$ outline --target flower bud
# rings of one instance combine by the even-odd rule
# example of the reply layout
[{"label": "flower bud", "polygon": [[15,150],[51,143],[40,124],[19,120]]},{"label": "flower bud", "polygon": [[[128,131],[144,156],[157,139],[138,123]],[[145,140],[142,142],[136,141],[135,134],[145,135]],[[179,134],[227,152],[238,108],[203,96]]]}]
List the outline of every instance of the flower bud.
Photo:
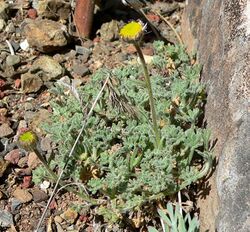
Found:
[{"label": "flower bud", "polygon": [[21,133],[18,138],[18,142],[20,146],[24,149],[28,151],[32,151],[36,149],[37,145],[38,139],[37,135],[32,131],[31,130],[27,130],[27,131]]}]

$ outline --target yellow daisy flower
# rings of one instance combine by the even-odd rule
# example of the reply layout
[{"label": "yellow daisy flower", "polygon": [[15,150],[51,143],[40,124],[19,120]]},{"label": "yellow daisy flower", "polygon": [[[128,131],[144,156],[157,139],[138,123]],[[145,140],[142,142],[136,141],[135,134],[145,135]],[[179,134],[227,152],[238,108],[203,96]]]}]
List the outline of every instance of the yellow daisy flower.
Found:
[{"label": "yellow daisy flower", "polygon": [[144,26],[141,22],[133,21],[132,21],[121,28],[120,33],[119,33],[121,38],[125,41],[128,42],[134,42],[139,40],[143,34]]}]

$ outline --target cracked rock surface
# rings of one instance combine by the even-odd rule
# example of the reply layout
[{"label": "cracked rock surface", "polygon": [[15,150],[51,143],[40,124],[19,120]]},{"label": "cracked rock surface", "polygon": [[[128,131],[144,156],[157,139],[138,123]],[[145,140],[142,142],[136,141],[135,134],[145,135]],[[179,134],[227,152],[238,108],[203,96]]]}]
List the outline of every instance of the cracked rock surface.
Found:
[{"label": "cracked rock surface", "polygon": [[200,202],[204,206],[201,210],[201,222],[202,226],[201,231],[234,232],[232,231],[245,232],[249,231],[250,225],[250,204],[249,199],[250,193],[249,182],[250,168],[249,170],[250,138],[250,110],[249,106],[250,98],[250,80],[249,82],[250,60],[249,50],[250,48],[250,28],[249,1],[245,0],[240,1],[236,0],[224,0],[220,1],[214,0],[203,0],[201,1],[189,1],[184,13],[182,34],[183,38],[187,43],[190,51],[197,48],[199,61],[203,66],[202,80],[207,86],[208,97],[205,116],[208,126],[212,130],[213,138],[217,141],[215,147],[215,153],[218,158],[218,164],[215,173],[209,183],[215,191]]}]

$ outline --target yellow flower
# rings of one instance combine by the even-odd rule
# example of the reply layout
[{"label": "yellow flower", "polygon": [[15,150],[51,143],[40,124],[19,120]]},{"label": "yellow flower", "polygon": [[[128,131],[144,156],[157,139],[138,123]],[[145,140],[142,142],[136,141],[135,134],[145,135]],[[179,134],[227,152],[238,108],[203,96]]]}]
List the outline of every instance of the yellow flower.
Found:
[{"label": "yellow flower", "polygon": [[144,27],[142,23],[140,22],[132,21],[121,28],[120,33],[119,33],[121,38],[125,41],[128,42],[134,42],[140,39],[143,34]]},{"label": "yellow flower", "polygon": [[38,139],[36,134],[30,130],[28,130],[24,132],[19,135],[18,141],[21,147],[24,149],[29,151],[35,149],[37,144]]}]

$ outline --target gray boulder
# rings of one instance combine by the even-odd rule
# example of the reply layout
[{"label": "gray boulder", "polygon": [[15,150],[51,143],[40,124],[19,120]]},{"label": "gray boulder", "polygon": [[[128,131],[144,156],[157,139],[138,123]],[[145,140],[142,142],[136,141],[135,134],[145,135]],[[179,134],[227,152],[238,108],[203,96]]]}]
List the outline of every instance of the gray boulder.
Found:
[{"label": "gray boulder", "polygon": [[205,113],[205,118],[208,127],[212,130],[213,138],[217,140],[215,151],[218,160],[218,164],[216,170],[209,183],[211,190],[208,196],[200,200],[199,205],[200,205],[201,231],[236,232],[245,232],[250,231],[250,203],[249,199],[250,193],[250,169],[249,165],[250,151],[250,50],[250,24],[249,1],[245,0],[224,0],[220,1],[216,0],[201,0],[197,1],[189,1],[183,16],[182,31],[183,40],[188,44],[188,51],[197,50],[199,62],[203,65],[202,80],[206,85],[208,95]]}]

